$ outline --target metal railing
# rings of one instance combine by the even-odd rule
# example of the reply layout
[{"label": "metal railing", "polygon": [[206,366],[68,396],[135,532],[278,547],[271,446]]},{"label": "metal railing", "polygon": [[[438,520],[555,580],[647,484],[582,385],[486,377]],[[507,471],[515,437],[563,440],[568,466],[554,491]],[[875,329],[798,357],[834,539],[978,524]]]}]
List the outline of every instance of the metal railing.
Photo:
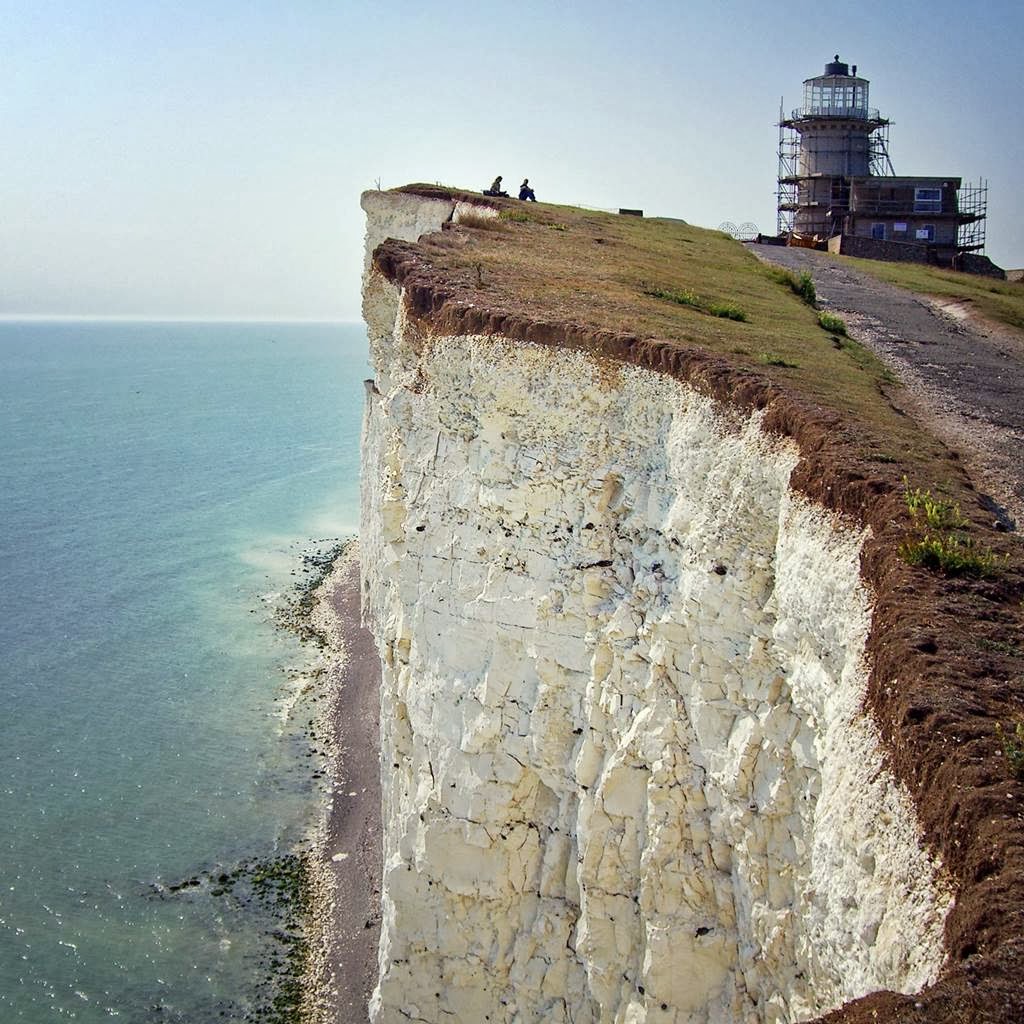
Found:
[{"label": "metal railing", "polygon": [[794,109],[791,113],[791,120],[818,117],[829,117],[875,121],[882,121],[878,109],[874,108],[860,107],[811,106]]}]

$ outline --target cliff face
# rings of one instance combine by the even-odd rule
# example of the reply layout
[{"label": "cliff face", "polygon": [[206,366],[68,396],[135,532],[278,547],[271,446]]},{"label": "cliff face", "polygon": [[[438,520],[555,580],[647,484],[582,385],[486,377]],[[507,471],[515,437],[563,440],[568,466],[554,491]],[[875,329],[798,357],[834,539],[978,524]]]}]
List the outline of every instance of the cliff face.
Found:
[{"label": "cliff face", "polygon": [[[910,797],[884,766],[875,726],[861,711],[871,598],[858,572],[864,532],[789,489],[796,445],[763,431],[758,414],[742,415],[668,376],[575,352],[488,337],[428,334],[408,312],[401,291],[368,264],[364,301],[374,372],[364,426],[362,544],[364,604],[381,653],[385,839],[381,979],[371,1010],[376,1021],[800,1021],[879,988],[913,993],[934,979],[943,961],[942,926],[951,902],[937,867],[923,850]],[[462,212],[453,200],[369,193],[368,250],[385,237],[413,239]]]}]

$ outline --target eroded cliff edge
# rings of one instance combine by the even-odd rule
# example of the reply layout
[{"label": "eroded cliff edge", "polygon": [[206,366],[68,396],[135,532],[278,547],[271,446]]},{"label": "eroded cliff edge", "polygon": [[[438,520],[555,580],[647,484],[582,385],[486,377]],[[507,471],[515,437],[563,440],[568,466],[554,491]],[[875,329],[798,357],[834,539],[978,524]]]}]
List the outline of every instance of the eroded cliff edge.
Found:
[{"label": "eroded cliff edge", "polygon": [[[857,510],[870,496],[886,502],[880,481],[831,479],[806,457],[806,448],[827,449],[820,424],[797,408],[713,359],[638,341],[503,314],[462,296],[415,249],[383,240],[417,237],[476,210],[471,199],[421,193],[369,193],[365,307],[375,373],[365,415],[362,537],[364,604],[381,652],[385,838],[381,982],[372,1007],[375,1020],[803,1021],[876,991],[939,991],[963,958],[948,940],[962,879],[921,815],[921,790],[892,757],[900,740],[872,708],[880,658],[880,528]],[[864,1011],[901,1005],[873,996]],[[829,490],[826,503],[800,482]]]}]

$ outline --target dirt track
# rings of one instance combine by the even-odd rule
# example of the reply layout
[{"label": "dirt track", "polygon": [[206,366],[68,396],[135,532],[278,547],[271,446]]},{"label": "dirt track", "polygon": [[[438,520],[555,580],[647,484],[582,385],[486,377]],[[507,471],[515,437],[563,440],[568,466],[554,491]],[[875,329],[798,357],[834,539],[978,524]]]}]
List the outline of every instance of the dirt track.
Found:
[{"label": "dirt track", "polygon": [[872,350],[890,366],[907,388],[908,411],[929,425],[946,443],[960,452],[978,489],[993,497],[993,518],[1006,529],[1024,522],[1024,335],[981,320],[964,306],[927,299],[860,273],[823,252],[754,244],[749,247],[761,259],[813,276],[820,305],[843,316],[853,336]]}]

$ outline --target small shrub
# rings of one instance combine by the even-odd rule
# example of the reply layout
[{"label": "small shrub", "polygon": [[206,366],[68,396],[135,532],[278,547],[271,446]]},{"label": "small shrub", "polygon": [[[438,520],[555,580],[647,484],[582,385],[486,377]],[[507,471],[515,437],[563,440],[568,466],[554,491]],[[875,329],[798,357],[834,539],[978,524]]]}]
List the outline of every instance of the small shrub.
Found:
[{"label": "small shrub", "polygon": [[962,514],[958,504],[938,498],[932,495],[931,491],[918,488],[911,490],[908,480],[904,476],[905,500],[908,510],[915,519],[922,518],[928,526],[935,530],[964,528],[967,524],[967,520]]},{"label": "small shrub", "polygon": [[771,267],[768,274],[776,281],[786,286],[804,302],[812,308],[816,307],[816,291],[813,279],[809,273],[805,271],[798,275],[783,268]]},{"label": "small shrub", "polygon": [[847,335],[847,327],[842,318],[830,313],[822,311],[818,315],[818,324],[825,330],[834,334],[843,335]]},{"label": "small shrub", "polygon": [[530,222],[532,219],[528,213],[517,210],[510,210],[506,209],[499,212],[499,218],[504,221],[520,223]]},{"label": "small shrub", "polygon": [[808,272],[802,272],[797,280],[797,287],[793,288],[796,293],[805,303],[813,308],[816,306],[816,290],[813,279]]},{"label": "small shrub", "polygon": [[996,724],[996,733],[999,738],[1005,758],[1012,773],[1016,778],[1024,780],[1024,718],[1018,718],[1014,724],[1012,731],[1004,730],[1001,723]]},{"label": "small shrub", "polygon": [[899,554],[909,565],[945,572],[950,575],[965,575],[984,576],[991,575],[997,568],[1002,560],[988,548],[982,548],[969,539],[953,535],[927,534],[920,539],[907,541],[899,547]]},{"label": "small shrub", "polygon": [[729,304],[716,304],[709,305],[707,311],[713,316],[740,322],[747,322],[747,315],[737,307]]}]

